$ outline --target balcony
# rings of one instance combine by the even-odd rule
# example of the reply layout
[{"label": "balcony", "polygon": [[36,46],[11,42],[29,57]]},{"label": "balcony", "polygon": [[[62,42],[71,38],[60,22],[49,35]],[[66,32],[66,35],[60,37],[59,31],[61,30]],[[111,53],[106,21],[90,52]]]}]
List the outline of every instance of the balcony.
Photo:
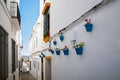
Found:
[{"label": "balcony", "polygon": [[20,26],[21,20],[20,13],[18,5],[18,3],[13,1],[12,0],[10,10],[10,14],[12,18],[13,19],[17,19],[17,20],[19,23]]}]

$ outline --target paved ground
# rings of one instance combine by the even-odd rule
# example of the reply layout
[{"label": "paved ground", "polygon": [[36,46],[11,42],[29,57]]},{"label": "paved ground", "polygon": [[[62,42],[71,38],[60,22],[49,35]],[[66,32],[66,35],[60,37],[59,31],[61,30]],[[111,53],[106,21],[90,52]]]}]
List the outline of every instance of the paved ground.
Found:
[{"label": "paved ground", "polygon": [[20,80],[36,80],[30,73],[22,72],[20,74]]}]

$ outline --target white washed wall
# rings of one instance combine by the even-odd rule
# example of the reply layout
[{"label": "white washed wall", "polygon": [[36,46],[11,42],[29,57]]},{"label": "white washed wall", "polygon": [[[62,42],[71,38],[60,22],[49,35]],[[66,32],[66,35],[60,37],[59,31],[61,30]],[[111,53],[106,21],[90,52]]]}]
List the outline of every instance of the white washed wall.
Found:
[{"label": "white washed wall", "polygon": [[64,0],[66,1],[58,0],[51,0],[50,15],[50,21],[51,25],[50,23],[51,28],[49,29],[53,30],[51,32],[51,36],[57,32],[61,29],[65,27],[73,21],[82,15],[91,8],[98,3],[102,1],[103,0],[74,0],[76,1],[72,0]]},{"label": "white washed wall", "polygon": [[[12,47],[11,43],[11,39],[14,39],[16,42],[16,37],[14,36],[16,36],[12,30],[12,23],[10,22],[12,22],[10,14],[9,10],[10,12],[10,1],[12,0],[7,0],[7,1],[6,5],[3,0],[1,0],[0,3],[0,25],[8,34],[8,54],[9,52],[8,57],[8,63],[9,67],[8,65],[9,70],[8,68],[9,72],[8,70],[9,75],[8,73],[8,79],[6,80],[12,80],[13,78],[13,74],[15,74],[16,78],[16,80],[18,80],[19,75],[18,77],[19,74],[17,73],[19,72],[18,67],[15,72],[16,73],[12,73],[11,62],[12,64],[11,60],[12,62],[11,57],[12,53],[11,52],[11,45]],[[19,37],[18,35],[17,38]],[[19,43],[18,41],[17,43]]]},{"label": "white washed wall", "polygon": [[[2,2],[4,1],[0,1],[0,27],[1,25],[3,29],[9,34],[8,38],[8,42],[9,46],[8,48],[9,52],[8,50],[9,53],[8,56],[11,56],[11,46],[10,48],[11,44],[11,38],[10,40],[11,36],[11,24],[10,19],[11,21],[10,14],[9,16],[8,11],[6,7],[5,8],[6,5]],[[9,72],[9,79],[11,74],[10,72],[13,70],[11,70],[11,66],[9,66],[9,70],[8,68]],[[11,64],[11,57],[8,58],[9,62],[8,60],[9,65],[12,65]]]},{"label": "white washed wall", "polygon": [[[63,53],[61,50],[61,54],[62,55],[58,56],[55,54],[52,55],[52,80],[120,80],[120,75],[119,77],[120,71],[120,62],[119,64],[120,58],[120,36],[119,38],[120,30],[120,26],[119,28],[120,22],[119,23],[120,14],[119,16],[120,12],[119,8],[120,6],[120,0],[116,0],[95,11],[87,17],[85,18],[90,18],[94,26],[92,32],[86,32],[84,26],[84,21],[82,22],[78,22],[72,26],[74,26],[74,27],[64,33],[65,40],[62,43],[59,39],[59,37],[56,38],[58,42],[57,46],[52,46],[52,48],[56,47],[63,48],[65,44],[66,45],[67,45],[70,51],[69,55],[67,56],[63,55]],[[62,1],[60,0],[52,0],[51,3],[50,11],[50,15],[51,35],[53,35],[80,16],[85,12],[95,5],[95,4],[100,2],[102,0],[75,0],[77,1],[71,0]],[[78,44],[81,41],[85,42],[83,54],[82,56],[78,55],[76,55],[75,51],[72,47],[71,43],[70,43],[72,39],[76,39]]]}]

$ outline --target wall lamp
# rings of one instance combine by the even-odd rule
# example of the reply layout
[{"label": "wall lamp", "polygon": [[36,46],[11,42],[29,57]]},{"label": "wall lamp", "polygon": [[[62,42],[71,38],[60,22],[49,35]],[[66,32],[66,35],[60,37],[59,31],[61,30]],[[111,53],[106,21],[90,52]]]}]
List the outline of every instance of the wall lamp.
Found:
[{"label": "wall lamp", "polygon": [[38,56],[41,58],[45,57],[46,56],[42,53]]}]

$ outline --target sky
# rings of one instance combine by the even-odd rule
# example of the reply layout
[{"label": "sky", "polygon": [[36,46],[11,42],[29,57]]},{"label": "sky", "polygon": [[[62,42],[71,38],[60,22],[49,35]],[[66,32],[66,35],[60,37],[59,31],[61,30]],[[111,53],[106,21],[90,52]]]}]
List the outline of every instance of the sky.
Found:
[{"label": "sky", "polygon": [[29,50],[29,46],[28,48],[29,44],[29,40],[31,35],[32,29],[38,18],[40,9],[39,7],[40,3],[39,5],[40,1],[41,0],[20,0],[20,7],[21,21],[21,27],[22,33],[23,47],[21,54],[24,55],[30,55]]}]

